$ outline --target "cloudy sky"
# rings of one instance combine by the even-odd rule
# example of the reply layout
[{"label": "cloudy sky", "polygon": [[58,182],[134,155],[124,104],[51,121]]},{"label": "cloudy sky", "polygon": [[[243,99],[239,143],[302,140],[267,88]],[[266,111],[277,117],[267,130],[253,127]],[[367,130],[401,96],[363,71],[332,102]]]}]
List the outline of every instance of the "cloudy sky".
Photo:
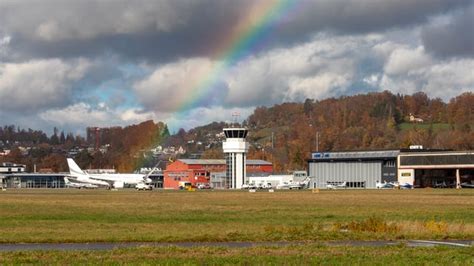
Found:
[{"label": "cloudy sky", "polygon": [[187,129],[213,121],[231,121],[233,112],[239,112],[243,120],[257,106],[268,106],[287,101],[300,101],[384,90],[406,94],[423,91],[432,97],[439,97],[446,101],[462,92],[474,90],[474,0],[287,0],[164,0],[160,1],[142,0],[80,0],[0,0],[0,120],[2,125],[9,124],[51,132],[53,127],[76,133],[83,133],[86,126],[128,125],[149,119],[166,122],[174,132],[181,127]]}]

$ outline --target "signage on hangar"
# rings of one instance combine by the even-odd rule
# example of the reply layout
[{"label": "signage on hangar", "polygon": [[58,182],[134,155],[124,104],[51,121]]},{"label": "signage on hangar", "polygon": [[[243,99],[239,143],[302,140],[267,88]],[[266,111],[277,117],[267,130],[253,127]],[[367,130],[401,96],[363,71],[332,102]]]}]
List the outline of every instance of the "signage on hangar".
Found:
[{"label": "signage on hangar", "polygon": [[321,153],[317,152],[319,153],[312,153],[312,159],[317,159],[328,158],[330,157],[330,153]]}]

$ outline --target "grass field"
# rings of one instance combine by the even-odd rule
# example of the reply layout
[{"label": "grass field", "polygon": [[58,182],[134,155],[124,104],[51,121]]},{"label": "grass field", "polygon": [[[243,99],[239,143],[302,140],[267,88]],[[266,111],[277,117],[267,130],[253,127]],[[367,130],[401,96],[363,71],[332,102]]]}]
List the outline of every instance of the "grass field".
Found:
[{"label": "grass field", "polygon": [[315,193],[308,191],[286,191],[249,193],[244,191],[199,191],[195,192],[169,191],[138,192],[133,190],[110,191],[98,190],[25,190],[11,190],[0,192],[0,241],[4,243],[33,242],[97,242],[144,241],[172,242],[183,241],[304,241],[357,239],[361,240],[428,239],[474,239],[474,190],[437,190],[433,189],[397,190],[338,190]]},{"label": "grass field", "polygon": [[203,247],[189,248],[168,247],[154,248],[117,249],[108,251],[69,251],[63,252],[55,251],[6,252],[0,254],[0,264],[24,264],[69,265],[73,264],[106,265],[130,264],[151,265],[227,265],[231,264],[250,265],[313,265],[317,264],[336,265],[472,265],[474,261],[474,248],[449,248],[445,247],[427,248],[410,248],[402,246],[388,247],[326,247],[313,244],[303,246],[291,246],[283,248],[273,247],[259,247],[238,249],[232,248]]}]

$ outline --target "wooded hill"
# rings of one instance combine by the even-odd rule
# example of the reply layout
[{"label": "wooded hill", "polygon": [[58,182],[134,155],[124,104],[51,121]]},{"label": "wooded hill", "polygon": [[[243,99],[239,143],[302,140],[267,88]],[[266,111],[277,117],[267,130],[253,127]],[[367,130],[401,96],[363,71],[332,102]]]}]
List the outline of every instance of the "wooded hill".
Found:
[{"label": "wooded hill", "polygon": [[[446,104],[440,99],[430,99],[426,94],[421,92],[410,95],[395,95],[386,91],[381,93],[373,93],[316,101],[308,99],[303,103],[286,103],[269,108],[263,107],[257,108],[251,116],[247,119],[246,123],[252,133],[250,138],[253,142],[261,144],[261,150],[255,145],[248,157],[267,159],[272,157],[276,168],[280,170],[289,169],[300,169],[306,165],[305,160],[310,157],[310,152],[315,151],[318,147],[320,151],[361,150],[407,148],[411,145],[422,145],[426,148],[432,148],[466,150],[474,148],[474,93],[465,93],[452,99]],[[274,149],[263,153],[263,148],[271,148],[271,132],[274,132]],[[410,122],[410,114],[423,120],[423,122]]]},{"label": "wooded hill", "polygon": [[[431,99],[424,93],[420,92],[412,95],[395,95],[389,92],[385,92],[326,99],[319,101],[308,99],[303,103],[285,103],[269,107],[258,107],[250,117],[242,124],[250,129],[248,139],[251,144],[248,158],[269,160],[273,162],[277,171],[284,171],[294,169],[302,169],[307,167],[306,160],[310,157],[310,153],[317,150],[325,151],[392,149],[407,148],[411,145],[422,145],[426,148],[465,150],[474,149],[474,94],[469,92],[458,96],[445,103],[440,98]],[[223,156],[219,146],[214,149],[206,151],[202,156],[213,158]],[[424,122],[410,122],[410,113],[416,118],[422,119]],[[200,132],[205,131],[205,127],[200,127]]]}]

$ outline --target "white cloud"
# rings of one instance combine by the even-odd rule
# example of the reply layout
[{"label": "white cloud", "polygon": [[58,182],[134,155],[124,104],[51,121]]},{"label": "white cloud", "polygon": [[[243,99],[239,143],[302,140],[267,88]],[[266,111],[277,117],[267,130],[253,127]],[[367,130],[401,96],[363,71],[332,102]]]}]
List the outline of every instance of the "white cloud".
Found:
[{"label": "white cloud", "polygon": [[77,60],[67,63],[58,59],[50,59],[48,60],[35,60],[22,63],[12,63],[0,64],[0,109],[21,112],[34,112],[39,109],[65,105],[71,97],[72,90],[71,86],[73,82],[77,81],[83,77],[91,64],[86,60]]},{"label": "white cloud", "polygon": [[[319,99],[329,96],[336,95],[347,87],[354,78],[356,67],[357,58],[372,42],[379,38],[318,36],[312,41],[285,49],[277,49],[243,61],[238,64],[228,77],[229,93],[226,102],[230,104],[243,106],[279,103],[283,101],[301,101],[307,98],[314,98]],[[359,47],[359,52],[354,48]]]},{"label": "white cloud", "polygon": [[11,42],[11,36],[7,35],[0,38],[0,58],[1,60],[2,56],[6,55],[8,51],[10,42]]},{"label": "white cloud", "polygon": [[62,126],[67,125],[85,126],[86,125],[98,125],[107,124],[111,121],[116,120],[113,114],[109,112],[101,110],[94,109],[88,104],[80,102],[62,109],[51,109],[41,113],[39,115],[40,118],[46,121],[55,123]]},{"label": "white cloud", "polygon": [[352,75],[351,71],[347,71],[347,73],[341,73],[327,72],[315,75],[311,77],[305,78],[297,78],[290,80],[289,84],[289,88],[284,98],[285,101],[301,101],[301,99],[307,98],[320,99],[335,94],[333,90],[336,90],[342,88],[346,88],[350,83],[352,79]]},{"label": "white cloud", "polygon": [[143,112],[142,110],[135,108],[131,109],[128,109],[120,113],[120,118],[122,121],[131,122],[133,123],[140,122],[148,120],[153,120],[158,121],[154,112]]},{"label": "white cloud", "polygon": [[214,106],[212,107],[201,107],[190,110],[184,113],[177,115],[172,113],[164,114],[159,114],[158,117],[161,121],[165,121],[172,132],[177,132],[180,128],[189,129],[217,121],[223,121],[229,123],[233,122],[233,118],[232,114],[237,113],[240,115],[238,122],[241,122],[253,113],[254,107],[240,108],[236,107],[230,108],[226,108],[222,106]]},{"label": "white cloud", "polygon": [[380,76],[377,74],[372,74],[372,75],[364,77],[362,81],[368,84],[373,87],[375,87],[379,85],[380,80]]},{"label": "white cloud", "polygon": [[392,51],[384,68],[385,73],[389,75],[394,75],[410,73],[415,72],[420,69],[422,69],[432,64],[432,60],[430,56],[426,54],[423,47],[420,46],[415,49],[405,48],[398,48]]},{"label": "white cloud", "polygon": [[4,47],[8,46],[11,40],[11,36],[5,35],[7,36],[3,36],[0,40],[0,48],[3,47]]},{"label": "white cloud", "polygon": [[60,31],[61,29],[56,21],[47,21],[42,23],[36,28],[36,30],[35,34],[40,38],[44,40],[50,41],[54,40],[60,35]]},{"label": "white cloud", "polygon": [[0,40],[0,46],[7,45],[9,44],[11,40],[11,36],[7,36],[9,35],[2,37]]},{"label": "white cloud", "polygon": [[194,93],[206,89],[200,84],[206,82],[206,79],[212,76],[213,67],[215,67],[215,63],[207,59],[201,58],[195,58],[193,59],[182,60],[173,63],[158,67],[154,72],[143,80],[135,83],[133,86],[138,98],[147,109],[161,111],[159,112],[175,111],[200,96]]},{"label": "white cloud", "polygon": [[404,48],[406,49],[410,46],[398,43],[397,43],[390,41],[383,41],[379,43],[376,43],[373,47],[373,53],[384,60],[385,60],[392,54],[394,50],[398,49],[402,49]]},{"label": "white cloud", "polygon": [[454,59],[446,60],[434,58],[425,52],[423,47],[410,48],[406,47],[395,49],[390,55],[387,60],[384,68],[385,72],[380,80],[380,85],[381,89],[407,94],[411,94],[418,91],[423,91],[432,97],[439,97],[447,101],[451,98],[458,95],[463,92],[474,90],[474,59]]},{"label": "white cloud", "polygon": [[130,124],[142,122],[146,120],[157,120],[154,112],[143,112],[136,108],[131,108],[123,110],[114,109],[102,102],[94,106],[83,102],[79,102],[64,108],[52,109],[43,112],[39,114],[39,118],[47,122],[69,128],[85,128],[89,126],[124,126]]},{"label": "white cloud", "polygon": [[423,79],[422,83],[423,85],[422,90],[435,97],[439,97],[447,101],[451,98],[467,91],[474,91],[474,59],[462,59],[458,60],[443,61],[433,65],[423,70],[422,75]]}]

